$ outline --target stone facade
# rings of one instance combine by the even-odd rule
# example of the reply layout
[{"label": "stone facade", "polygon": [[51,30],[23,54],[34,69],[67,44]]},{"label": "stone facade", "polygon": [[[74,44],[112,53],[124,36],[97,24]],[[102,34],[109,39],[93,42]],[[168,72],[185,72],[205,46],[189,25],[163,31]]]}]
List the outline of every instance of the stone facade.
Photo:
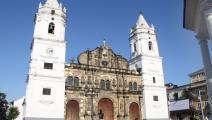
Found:
[{"label": "stone facade", "polygon": [[[96,119],[98,118],[98,114],[101,109],[105,115],[105,120],[109,120],[113,119],[115,120],[132,119],[136,119],[136,118],[140,120],[142,117],[140,109],[141,105],[139,101],[142,101],[141,90],[142,83],[140,79],[140,75],[137,71],[128,70],[128,63],[126,59],[121,56],[116,54],[106,45],[101,45],[103,46],[98,47],[94,50],[84,52],[79,55],[78,59],[78,63],[71,63],[66,65],[65,71],[67,79],[66,80],[66,102],[68,106],[69,101],[76,101],[79,105],[79,116],[80,120],[88,120],[93,118]],[[103,100],[104,104],[107,104],[107,100],[112,102],[112,108],[104,108],[104,106],[101,106],[101,100]],[[71,113],[69,115],[69,110],[67,105],[66,114],[66,118],[70,120],[70,116],[76,116]],[[138,106],[138,111],[132,112]],[[112,110],[112,114],[109,113],[110,110]],[[139,114],[134,114],[137,112]]]},{"label": "stone facade", "polygon": [[191,84],[194,83],[202,81],[205,81],[206,79],[205,73],[203,69],[201,69],[199,70],[194,72],[190,74],[189,75],[190,82]]}]

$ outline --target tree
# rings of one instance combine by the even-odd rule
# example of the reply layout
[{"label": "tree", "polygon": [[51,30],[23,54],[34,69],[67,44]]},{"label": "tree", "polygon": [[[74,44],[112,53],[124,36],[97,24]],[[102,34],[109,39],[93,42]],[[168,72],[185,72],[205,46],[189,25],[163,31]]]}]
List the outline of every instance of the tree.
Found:
[{"label": "tree", "polygon": [[[1,92],[0,93],[0,120],[13,120],[18,117],[19,113],[19,112],[17,107],[12,107],[14,106],[10,107],[9,106],[9,105],[6,99],[6,94]],[[8,109],[9,107],[9,111]]]},{"label": "tree", "polygon": [[175,101],[179,100],[178,99],[178,93],[174,93],[173,96]]},{"label": "tree", "polygon": [[18,108],[16,107],[10,107],[7,115],[7,120],[13,120],[18,117],[19,113]]},{"label": "tree", "polygon": [[5,94],[0,92],[0,120],[6,120],[6,114],[8,107],[8,103],[6,99],[6,95]]},{"label": "tree", "polygon": [[193,97],[192,96],[191,92],[185,89],[184,89],[182,93],[182,98],[184,99],[188,99],[192,100]]}]

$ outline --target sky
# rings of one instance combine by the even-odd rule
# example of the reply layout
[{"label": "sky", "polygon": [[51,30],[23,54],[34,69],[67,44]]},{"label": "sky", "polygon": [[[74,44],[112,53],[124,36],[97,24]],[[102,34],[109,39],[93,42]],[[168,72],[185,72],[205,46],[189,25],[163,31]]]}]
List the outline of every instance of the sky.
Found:
[{"label": "sky", "polygon": [[[142,11],[144,16],[149,24],[153,24],[155,26],[160,54],[163,58],[163,63],[165,82],[167,83],[171,82],[180,85],[189,83],[188,74],[202,68],[202,63],[200,50],[198,42],[195,38],[193,33],[187,30],[183,29],[183,0],[59,0],[67,9],[68,15],[67,13],[68,18],[66,28],[66,36],[67,46],[66,59],[67,63],[72,58],[76,59],[79,54],[87,49],[87,48],[92,49],[102,44],[102,42],[105,38],[107,44],[117,53],[128,59],[130,55],[129,40],[129,33],[130,29],[136,22],[140,11]],[[30,55],[30,44],[31,44],[34,27],[34,17],[38,7],[39,2],[43,3],[47,0],[23,0],[19,1],[15,0],[2,0],[0,6],[0,61],[0,91],[6,93],[8,100],[15,100],[25,95],[25,90],[29,59]]]}]

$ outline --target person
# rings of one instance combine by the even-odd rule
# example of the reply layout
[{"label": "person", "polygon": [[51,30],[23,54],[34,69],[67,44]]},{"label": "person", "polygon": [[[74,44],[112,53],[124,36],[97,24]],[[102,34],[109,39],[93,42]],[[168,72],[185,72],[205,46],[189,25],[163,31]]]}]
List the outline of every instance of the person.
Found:
[{"label": "person", "polygon": [[104,118],[104,114],[100,108],[100,112],[98,113],[99,117],[100,120],[103,120]]}]

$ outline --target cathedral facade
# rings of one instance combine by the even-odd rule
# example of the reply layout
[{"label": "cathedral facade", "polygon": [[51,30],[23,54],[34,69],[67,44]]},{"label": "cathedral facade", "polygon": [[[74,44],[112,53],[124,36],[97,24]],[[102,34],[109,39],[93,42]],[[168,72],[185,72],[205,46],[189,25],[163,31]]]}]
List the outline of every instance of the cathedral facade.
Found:
[{"label": "cathedral facade", "polygon": [[29,66],[29,72],[27,81],[26,94],[23,106],[23,118],[26,120],[97,120],[101,119],[108,120],[168,120],[168,113],[166,91],[164,84],[162,63],[162,59],[159,55],[155,31],[154,27],[148,25],[142,14],[140,14],[137,23],[131,28],[130,35],[131,57],[129,61],[122,56],[113,52],[113,51],[109,46],[104,43],[96,48],[91,50],[87,50],[79,54],[77,62],[65,63],[66,43],[65,39],[66,13],[66,9],[56,0],[47,0],[44,4],[40,4],[35,20],[35,27],[31,49],[31,56]]},{"label": "cathedral facade", "polygon": [[78,63],[73,63],[67,64],[65,69],[66,75],[66,119],[69,120],[84,120],[94,119],[98,119],[100,111],[102,111],[104,115],[104,120],[114,120],[119,119],[121,120],[126,119],[133,120],[137,119],[139,120],[142,115],[140,110],[142,97],[141,94],[141,84],[140,75],[138,72],[128,69],[128,61],[121,56],[114,53],[111,48],[104,44],[97,48],[93,50],[88,50],[80,54],[78,58]]}]

